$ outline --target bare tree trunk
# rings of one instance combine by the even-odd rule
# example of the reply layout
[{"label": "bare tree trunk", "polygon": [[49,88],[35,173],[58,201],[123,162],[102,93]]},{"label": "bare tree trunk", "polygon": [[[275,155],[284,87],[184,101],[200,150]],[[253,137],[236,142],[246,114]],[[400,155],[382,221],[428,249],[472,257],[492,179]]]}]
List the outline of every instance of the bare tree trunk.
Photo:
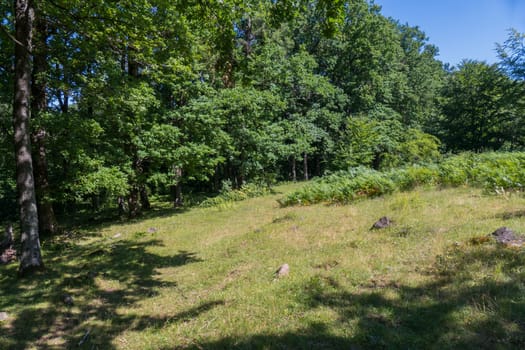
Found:
[{"label": "bare tree trunk", "polygon": [[321,175],[321,156],[317,156],[316,158],[315,165],[315,176],[320,177]]},{"label": "bare tree trunk", "polygon": [[175,165],[173,169],[174,171],[174,179],[176,184],[173,187],[174,202],[174,206],[175,208],[183,206],[182,190],[181,181],[183,172],[181,167],[176,166]]},{"label": "bare tree trunk", "polygon": [[17,41],[15,45],[15,80],[13,110],[14,139],[16,163],[18,202],[20,209],[21,239],[21,252],[19,272],[21,276],[38,269],[42,269],[44,265],[42,260],[39,237],[38,218],[31,152],[30,131],[29,123],[30,119],[31,79],[31,60],[30,53],[32,49],[32,31],[35,14],[32,0],[14,0],[15,10],[15,37]]},{"label": "bare tree trunk", "polygon": [[124,216],[126,212],[126,210],[125,199],[121,196],[119,196],[117,200],[118,206],[118,213],[120,217]]},{"label": "bare tree trunk", "polygon": [[308,181],[309,180],[308,169],[308,157],[306,151],[304,154],[303,161],[304,179],[304,180]]},{"label": "bare tree trunk", "polygon": [[134,186],[130,191],[129,197],[128,198],[128,202],[129,212],[128,214],[130,218],[135,218],[139,216],[141,209],[139,202],[139,196],[140,192],[138,187]]},{"label": "bare tree trunk", "polygon": [[[33,162],[35,181],[35,189],[37,197],[37,203],[39,218],[39,227],[40,235],[51,235],[55,233],[58,226],[53,207],[49,188],[47,158],[45,142],[47,137],[46,129],[40,127],[32,133],[33,155]],[[48,29],[45,21],[37,18],[35,21],[35,32],[33,52],[33,65],[31,91],[32,95],[31,112],[33,119],[40,117],[42,113],[46,111],[47,107],[46,80],[45,76],[48,70],[47,55],[47,44],[46,44]]]},{"label": "bare tree trunk", "polygon": [[292,180],[294,182],[298,181],[297,180],[296,160],[295,158],[296,157],[292,157],[291,162]]},{"label": "bare tree trunk", "polygon": [[151,208],[151,204],[149,200],[149,196],[148,191],[146,185],[142,184],[141,186],[140,184],[140,200],[142,209],[146,210],[150,210]]}]

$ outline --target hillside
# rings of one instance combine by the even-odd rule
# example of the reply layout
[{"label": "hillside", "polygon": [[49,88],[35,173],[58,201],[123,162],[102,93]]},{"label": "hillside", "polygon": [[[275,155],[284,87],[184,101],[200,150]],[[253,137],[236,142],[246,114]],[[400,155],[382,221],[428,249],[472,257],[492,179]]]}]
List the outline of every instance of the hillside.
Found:
[{"label": "hillside", "polygon": [[[46,271],[27,282],[16,279],[16,264],[0,267],[0,310],[10,317],[0,323],[0,349],[51,349],[74,348],[88,349],[329,348],[355,349],[370,348],[525,348],[525,249],[501,247],[484,237],[503,225],[525,233],[525,199],[521,196],[489,196],[477,189],[420,189],[339,206],[318,205],[280,208],[276,200],[302,185],[278,186],[276,194],[213,208],[197,208],[184,211],[158,210],[149,218],[123,224],[111,223],[82,229],[43,243],[43,253],[47,263]],[[373,223],[384,214],[394,219],[394,226],[383,230],[369,230]],[[290,275],[275,279],[274,271],[285,262],[290,266]]]}]

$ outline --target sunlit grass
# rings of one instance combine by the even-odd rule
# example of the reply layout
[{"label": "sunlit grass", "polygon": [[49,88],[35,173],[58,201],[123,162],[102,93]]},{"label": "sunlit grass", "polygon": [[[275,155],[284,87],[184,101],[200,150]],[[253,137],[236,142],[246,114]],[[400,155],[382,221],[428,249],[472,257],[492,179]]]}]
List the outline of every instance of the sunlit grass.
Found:
[{"label": "sunlit grass", "polygon": [[[38,348],[132,349],[214,348],[491,348],[523,348],[525,344],[525,250],[499,247],[480,238],[505,225],[518,232],[525,232],[524,212],[525,200],[519,196],[489,196],[469,187],[441,190],[419,189],[343,205],[280,208],[277,199],[302,185],[292,184],[276,188],[279,193],[232,204],[228,207],[197,208],[129,223],[117,223],[78,233],[67,242],[43,243],[48,270],[31,281],[15,279],[16,266],[1,267],[0,286],[0,311],[7,311],[11,319],[0,324],[0,348],[13,349]],[[384,214],[394,220],[394,225],[384,230],[370,231],[372,224]],[[273,273],[283,262],[290,265],[290,275],[276,280]],[[64,293],[74,297],[74,306],[66,306],[62,300]]]}]

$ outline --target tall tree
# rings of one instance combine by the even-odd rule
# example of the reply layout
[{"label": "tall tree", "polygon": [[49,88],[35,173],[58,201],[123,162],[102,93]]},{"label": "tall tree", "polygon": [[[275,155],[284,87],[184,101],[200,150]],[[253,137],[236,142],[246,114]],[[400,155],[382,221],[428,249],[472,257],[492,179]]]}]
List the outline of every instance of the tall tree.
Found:
[{"label": "tall tree", "polygon": [[489,65],[483,62],[473,61],[463,61],[458,70],[452,73],[444,89],[442,110],[443,118],[441,122],[442,138],[449,149],[456,151],[461,150],[482,151],[487,149],[496,150],[500,148],[507,142],[513,139],[512,135],[516,129],[513,123],[517,121],[515,106],[509,102],[509,95],[512,91],[512,82],[507,75],[498,69],[497,65]]},{"label": "tall tree", "polygon": [[34,183],[29,124],[30,120],[31,90],[31,58],[33,27],[35,16],[33,0],[15,0],[15,37],[16,41],[15,50],[15,81],[13,111],[14,139],[16,162],[18,201],[20,208],[21,238],[21,253],[19,274],[23,275],[33,270],[43,268],[43,264],[40,247],[38,220],[38,216]]},{"label": "tall tree", "polygon": [[500,65],[508,72],[511,77],[517,80],[525,81],[525,33],[521,33],[514,29],[511,29],[507,40],[502,44],[497,44],[497,49],[498,55],[501,61]]},{"label": "tall tree", "polygon": [[[32,129],[33,162],[39,219],[39,229],[40,235],[50,235],[54,234],[58,225],[54,212],[52,203],[48,176],[47,153],[46,143],[47,135],[46,129],[41,125]],[[47,47],[48,33],[48,24],[45,18],[38,14],[35,19],[33,41],[33,63],[31,89],[32,98],[31,109],[32,120],[43,118],[48,106],[47,89],[48,61]]]}]

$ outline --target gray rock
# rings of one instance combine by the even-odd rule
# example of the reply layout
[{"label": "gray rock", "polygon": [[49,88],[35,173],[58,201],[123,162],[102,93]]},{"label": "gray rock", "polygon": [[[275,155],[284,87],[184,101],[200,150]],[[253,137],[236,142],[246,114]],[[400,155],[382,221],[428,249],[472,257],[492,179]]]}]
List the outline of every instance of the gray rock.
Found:
[{"label": "gray rock", "polygon": [[370,228],[373,229],[383,229],[388,227],[392,225],[393,223],[393,221],[389,218],[385,216],[383,217],[382,217]]},{"label": "gray rock", "polygon": [[516,235],[516,233],[512,230],[506,227],[501,227],[492,233],[492,235],[498,243],[510,245],[519,246],[523,245],[524,241],[524,238],[520,236]]},{"label": "gray rock", "polygon": [[16,254],[17,254],[16,250],[12,249],[13,248],[10,248],[6,249],[2,252],[0,252],[0,265],[3,264],[8,264],[14,261],[16,261]]},{"label": "gray rock", "polygon": [[276,278],[278,278],[286,276],[290,273],[289,272],[290,269],[288,264],[284,264],[280,266],[275,273]]},{"label": "gray rock", "polygon": [[148,233],[156,233],[157,231],[157,229],[153,227],[151,227],[148,229]]},{"label": "gray rock", "polygon": [[9,317],[9,315],[5,312],[0,312],[0,322],[7,320]]}]

